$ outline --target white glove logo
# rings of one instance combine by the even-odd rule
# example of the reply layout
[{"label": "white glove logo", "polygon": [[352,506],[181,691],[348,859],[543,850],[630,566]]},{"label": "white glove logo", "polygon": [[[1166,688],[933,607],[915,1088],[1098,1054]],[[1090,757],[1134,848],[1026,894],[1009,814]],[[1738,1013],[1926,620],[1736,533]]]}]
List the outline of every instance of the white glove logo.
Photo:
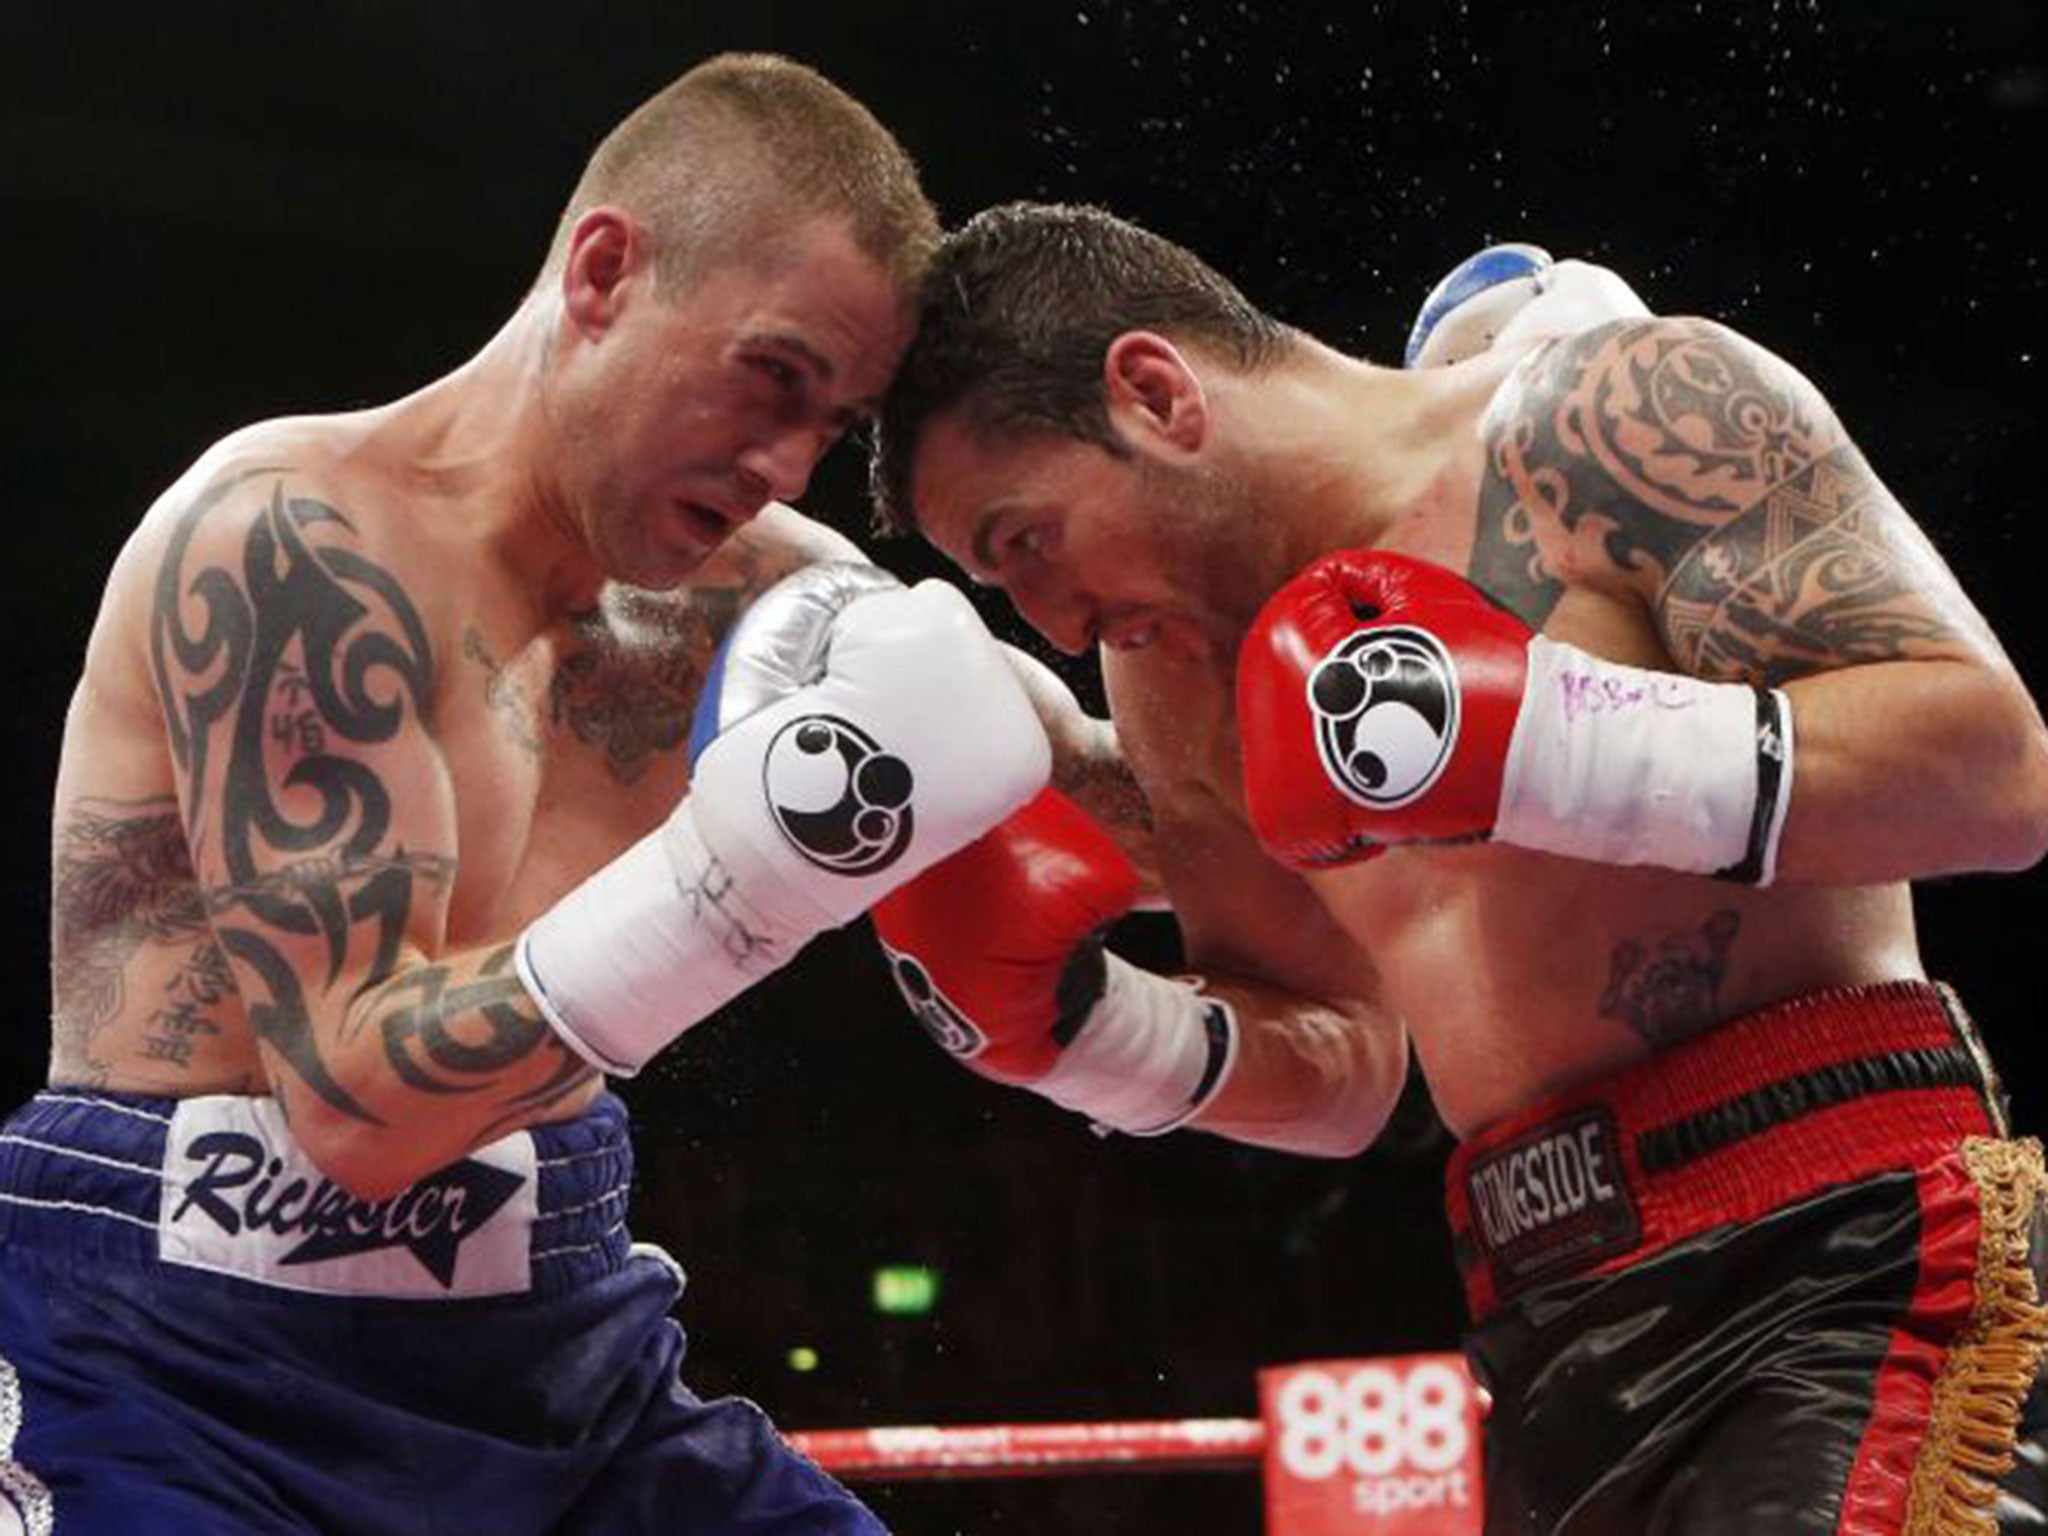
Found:
[{"label": "white glove logo", "polygon": [[813,714],[788,721],[770,742],[763,763],[763,789],[778,829],[802,857],[816,866],[844,876],[863,876],[885,868],[899,857],[911,838],[913,774],[904,760],[884,751],[866,732],[836,716]]},{"label": "white glove logo", "polygon": [[1317,750],[1327,777],[1347,798],[1370,809],[1394,809],[1413,802],[1434,784],[1450,758],[1459,730],[1459,697],[1452,660],[1435,636],[1420,629],[1397,626],[1356,631],[1334,647],[1314,668],[1307,681],[1308,700],[1315,723]]}]

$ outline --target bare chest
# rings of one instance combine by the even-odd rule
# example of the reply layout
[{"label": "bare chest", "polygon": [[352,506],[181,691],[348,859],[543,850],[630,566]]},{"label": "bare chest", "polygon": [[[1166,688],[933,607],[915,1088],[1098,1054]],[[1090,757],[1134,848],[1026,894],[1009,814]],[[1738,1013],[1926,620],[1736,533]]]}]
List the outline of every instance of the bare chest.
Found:
[{"label": "bare chest", "polygon": [[496,641],[481,623],[463,626],[444,677],[438,722],[455,802],[460,849],[448,939],[458,945],[484,942],[515,929],[660,822],[685,791],[687,733],[711,649],[708,637],[624,635],[594,616],[549,632],[515,649]]}]

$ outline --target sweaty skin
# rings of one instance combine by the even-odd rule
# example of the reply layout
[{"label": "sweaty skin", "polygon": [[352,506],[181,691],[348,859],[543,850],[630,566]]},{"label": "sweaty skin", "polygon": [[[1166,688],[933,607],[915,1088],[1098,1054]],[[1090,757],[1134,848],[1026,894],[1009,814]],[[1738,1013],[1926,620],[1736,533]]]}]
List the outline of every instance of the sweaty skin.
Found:
[{"label": "sweaty skin", "polygon": [[[859,558],[851,544],[780,505],[736,531],[686,585],[664,594],[608,584],[595,602],[530,633],[531,594],[507,551],[475,548],[460,495],[405,481],[396,442],[408,431],[401,412],[270,424],[231,438],[162,499],[120,557],[67,721],[55,813],[54,948],[55,1042],[50,1081],[167,1094],[270,1091],[282,1077],[344,1115],[381,1119],[376,1088],[338,1065],[338,1045],[313,1028],[307,955],[370,957],[371,976],[389,976],[407,956],[491,948],[481,966],[418,965],[352,1016],[405,1092],[442,1097],[480,1140],[515,1120],[569,1117],[596,1093],[597,1078],[557,1045],[510,970],[508,944],[524,923],[660,820],[687,786],[683,747],[699,687],[719,640],[754,594],[809,560]],[[427,722],[435,752],[379,756],[412,722]],[[189,834],[179,811],[180,783],[200,813]],[[237,986],[229,955],[257,985]]]},{"label": "sweaty skin", "polygon": [[[1070,648],[1100,638],[1113,719],[1154,811],[1159,863],[1195,968],[1234,998],[1249,1027],[1238,1074],[1195,1124],[1244,1139],[1330,1152],[1364,1144],[1390,1109],[1410,1042],[1448,1126],[1464,1135],[1565,1084],[1596,1075],[1776,1000],[1820,988],[1922,975],[1906,878],[1960,869],[2020,867],[2040,856],[2041,720],[1982,620],[1811,385],[1765,351],[1706,321],[1621,323],[1419,375],[1366,369],[1308,343],[1313,388],[1205,372],[1197,389],[1204,428],[1188,436],[1181,385],[1110,363],[1110,412],[1139,463],[1070,440],[986,440],[940,416],[920,443],[916,482],[920,526],[974,576],[1004,586],[1028,619]],[[1264,595],[1318,553],[1366,545],[1401,551],[1457,570],[1549,636],[1637,666],[1788,687],[1799,735],[1799,769],[1776,886],[1761,891],[1655,869],[1611,867],[1492,844],[1397,848],[1371,861],[1302,877],[1265,859],[1246,824],[1232,705],[1236,644]],[[1351,1144],[1306,1146],[1286,1128],[1307,1107],[1341,1098],[1370,1078]],[[1147,461],[1193,462],[1169,511],[1142,490]],[[1268,450],[1196,458],[1194,443],[1231,434]],[[1331,398],[1364,407],[1349,428]]]},{"label": "sweaty skin", "polygon": [[[54,823],[52,1082],[161,1094],[266,1093],[370,1130],[396,1121],[414,1099],[448,1157],[516,1126],[574,1116],[600,1082],[547,1028],[510,968],[510,941],[531,918],[659,823],[688,787],[685,745],[698,694],[718,644],[753,597],[805,563],[864,558],[851,542],[781,504],[769,504],[670,592],[607,583],[592,602],[532,629],[532,596],[514,548],[476,548],[464,497],[406,472],[404,410],[254,427],[210,454],[151,511],[118,562],[68,717]],[[1017,656],[1055,743],[1061,781],[1141,837],[1105,723],[1088,719],[1050,672]],[[339,1032],[322,1026],[311,995],[346,963],[368,976]],[[424,725],[431,749],[392,752],[391,742]],[[199,815],[188,834],[180,790]]]}]

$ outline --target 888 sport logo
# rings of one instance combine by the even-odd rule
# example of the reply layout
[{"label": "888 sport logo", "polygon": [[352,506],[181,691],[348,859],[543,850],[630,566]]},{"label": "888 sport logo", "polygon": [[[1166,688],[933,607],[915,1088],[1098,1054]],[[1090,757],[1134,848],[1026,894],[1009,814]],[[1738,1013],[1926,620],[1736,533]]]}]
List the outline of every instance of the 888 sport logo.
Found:
[{"label": "888 sport logo", "polygon": [[1476,1391],[1460,1362],[1438,1356],[1409,1360],[1314,1363],[1266,1373],[1270,1474],[1350,1513],[1350,1521],[1324,1521],[1322,1530],[1465,1530],[1453,1517],[1463,1514],[1476,1533],[1480,1515]]}]

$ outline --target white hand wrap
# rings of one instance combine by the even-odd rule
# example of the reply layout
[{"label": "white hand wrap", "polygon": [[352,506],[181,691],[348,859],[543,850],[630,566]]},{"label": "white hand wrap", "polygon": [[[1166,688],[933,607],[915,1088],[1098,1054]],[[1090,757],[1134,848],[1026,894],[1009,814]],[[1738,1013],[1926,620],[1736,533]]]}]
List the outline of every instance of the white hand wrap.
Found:
[{"label": "white hand wrap", "polygon": [[1707,681],[1610,662],[1538,635],[1529,644],[1528,676],[1505,767],[1495,838],[1514,844],[1617,865],[1648,864],[1762,885],[1772,881],[1794,770],[1790,705],[1782,692]]},{"label": "white hand wrap", "polygon": [[565,896],[522,933],[515,954],[520,977],[567,1046],[606,1072],[628,1076],[680,1033],[787,960],[816,933],[851,920],[885,893],[978,836],[1034,795],[1050,777],[1050,750],[1036,714],[1000,650],[959,591],[933,580],[906,591],[884,575],[887,591],[828,567],[812,567],[767,594],[729,640],[708,708],[717,733],[697,758],[689,795],[662,827]]},{"label": "white hand wrap", "polygon": [[1232,1009],[1187,981],[1162,977],[1105,953],[1105,989],[1050,1072],[1027,1086],[1063,1107],[1085,1114],[1102,1126],[1139,1136],[1161,1135],[1180,1126],[1200,1110],[1226,1082],[1235,1063],[1239,1030]]}]

